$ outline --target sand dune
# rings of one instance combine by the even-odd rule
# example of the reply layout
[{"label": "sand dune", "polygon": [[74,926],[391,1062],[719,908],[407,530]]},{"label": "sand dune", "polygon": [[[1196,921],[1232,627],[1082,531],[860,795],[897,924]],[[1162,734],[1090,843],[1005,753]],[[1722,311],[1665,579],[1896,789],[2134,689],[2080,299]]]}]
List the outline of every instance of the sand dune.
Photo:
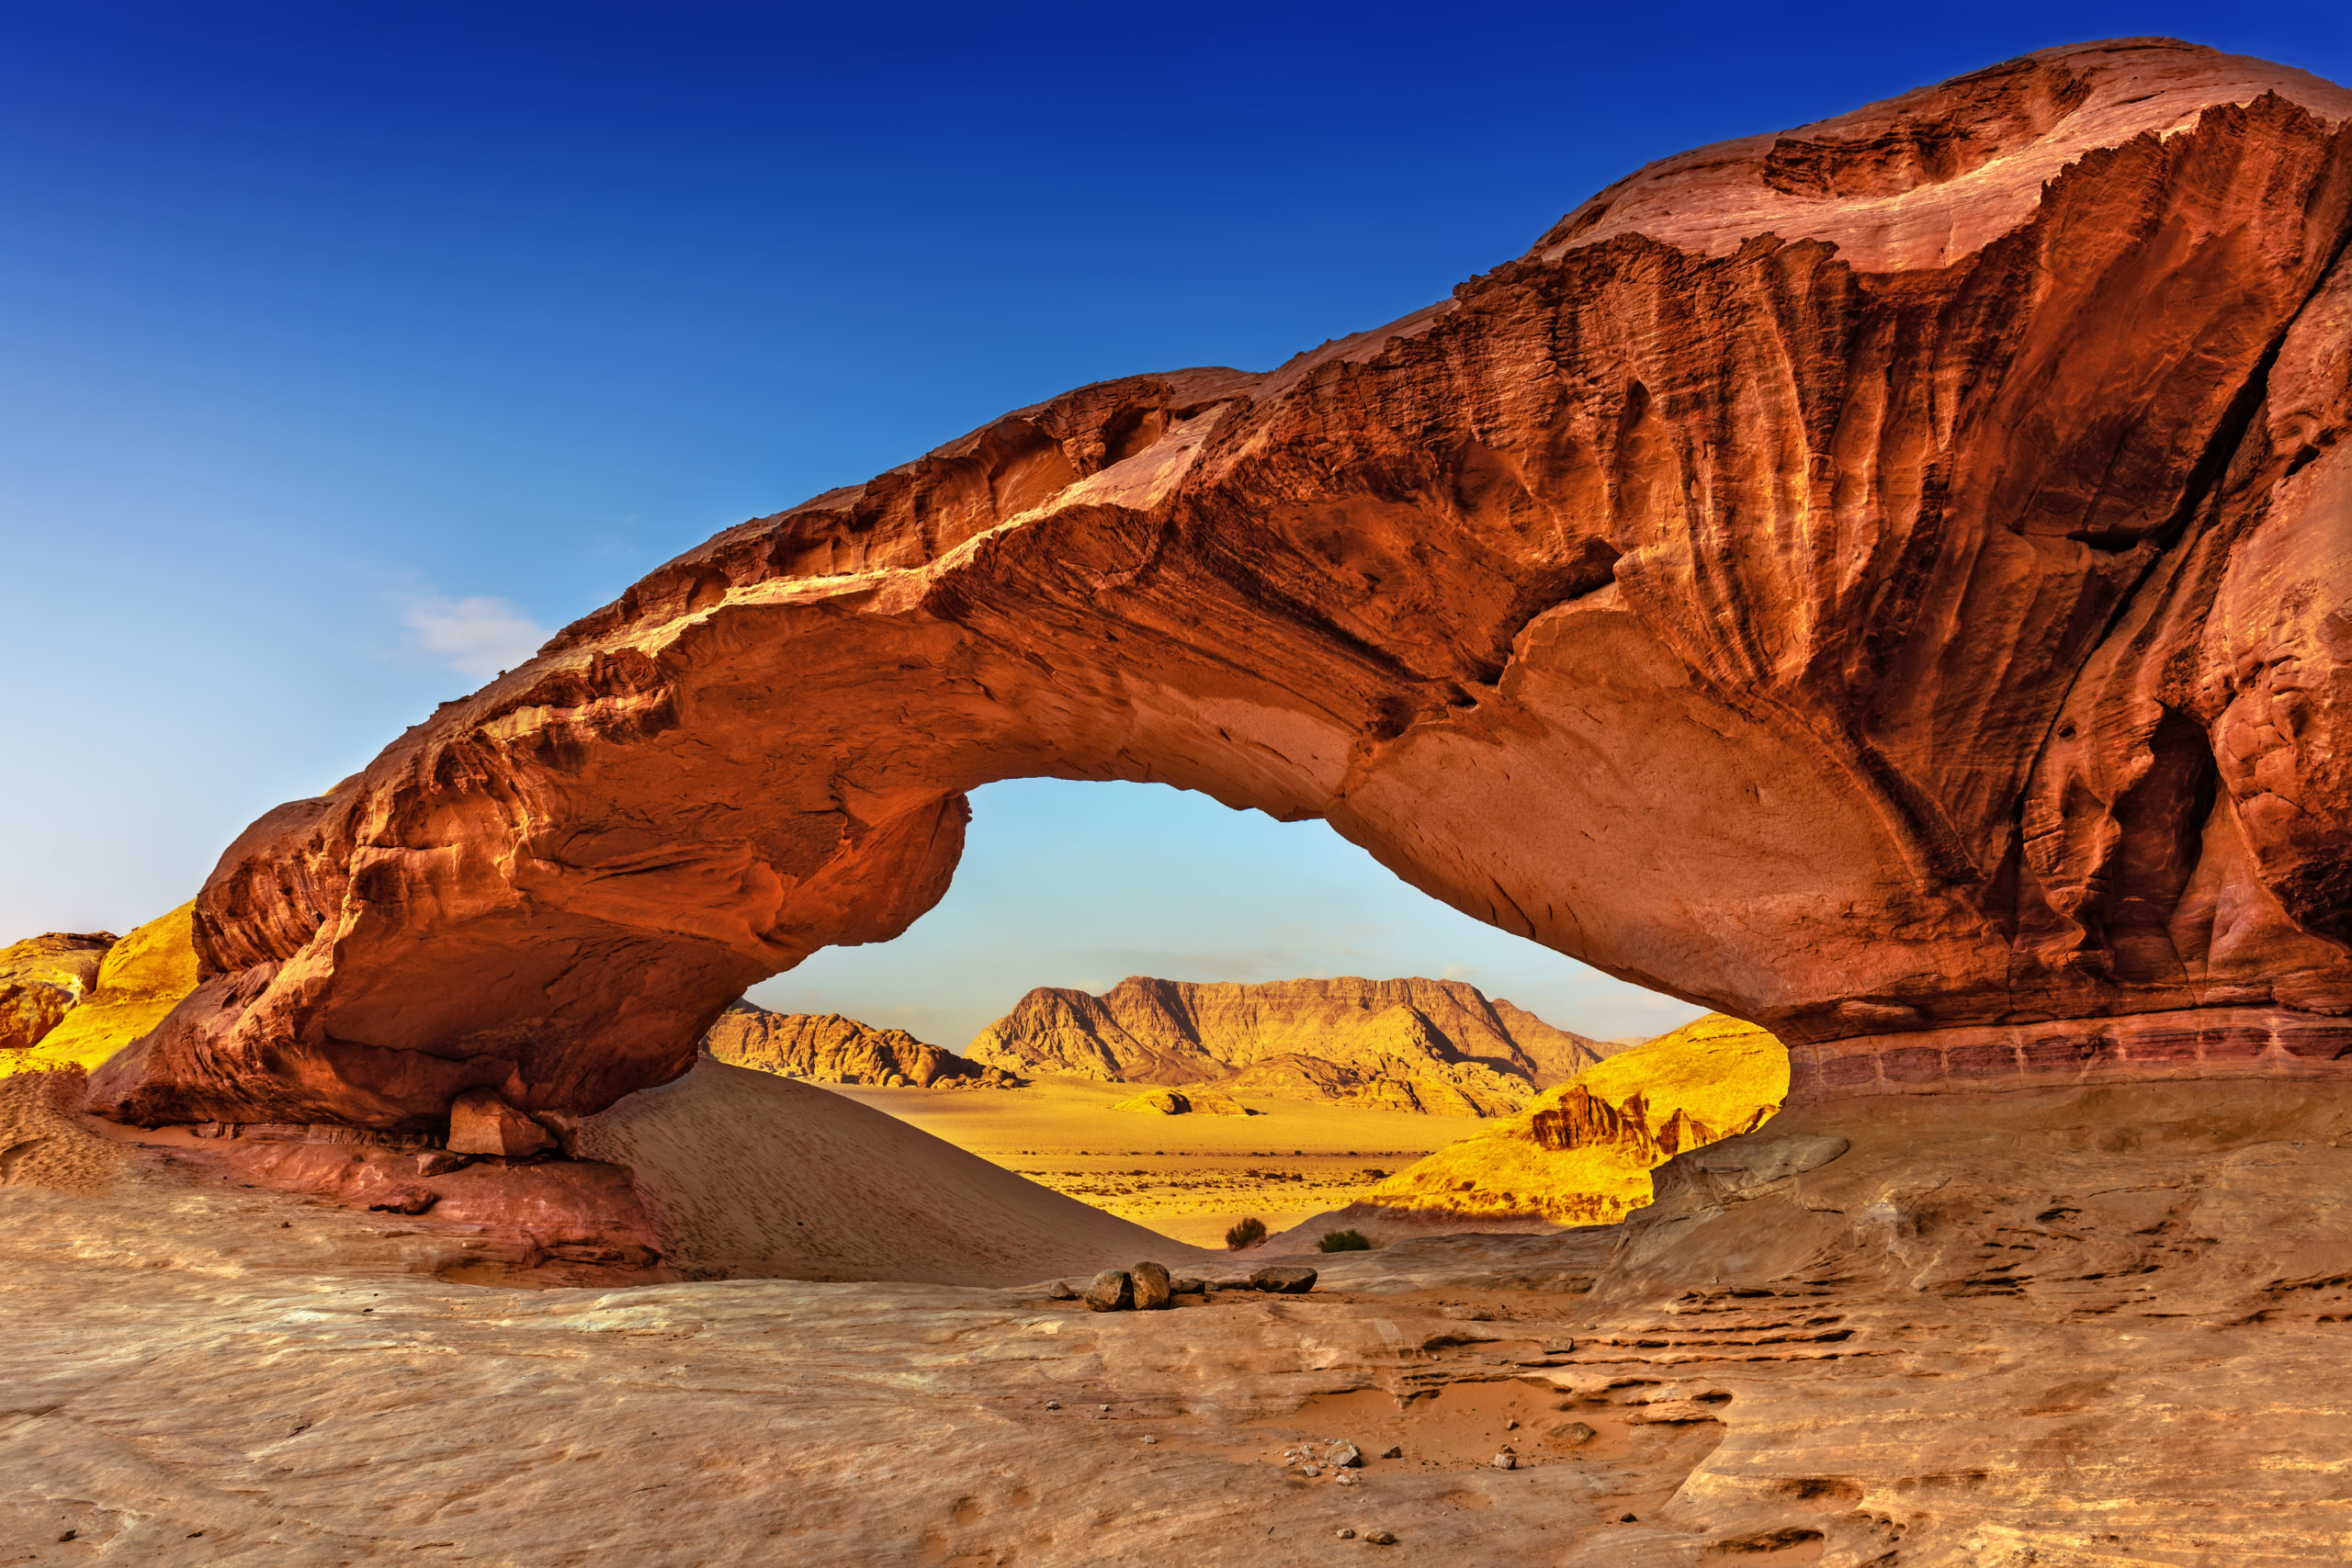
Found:
[{"label": "sand dune", "polygon": [[666,1260],[687,1273],[991,1285],[1032,1282],[1154,1258],[1171,1264],[1198,1256],[1181,1243],[1046,1189],[847,1097],[807,1084],[706,1059],[675,1082],[639,1093],[580,1124],[571,1145],[577,1156],[629,1167]]}]

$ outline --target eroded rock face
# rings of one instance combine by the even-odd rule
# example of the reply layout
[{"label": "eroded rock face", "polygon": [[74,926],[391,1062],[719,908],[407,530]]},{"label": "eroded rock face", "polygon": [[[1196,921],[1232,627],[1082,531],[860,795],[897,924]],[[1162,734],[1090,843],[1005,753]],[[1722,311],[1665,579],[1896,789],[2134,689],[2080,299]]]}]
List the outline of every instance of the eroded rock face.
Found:
[{"label": "eroded rock face", "polygon": [[704,1037],[703,1050],[721,1062],[821,1082],[898,1087],[1010,1087],[1021,1081],[1016,1077],[915,1039],[901,1029],[877,1029],[841,1015],[779,1014],[741,1000],[728,1009]]},{"label": "eroded rock face", "polygon": [[2110,1016],[2196,1013],[2267,1053],[2232,1067],[2207,1052],[2129,1071],[2329,1071],[2351,1008],[2352,444],[2350,95],[2297,71],[2143,39],[2044,52],[1817,125],[1666,160],[1582,205],[1532,250],[1413,316],[1258,374],[1201,368],[1099,384],[1015,412],[904,468],[719,535],[564,631],[535,660],[410,731],[353,781],[267,815],[230,849],[198,902],[197,942],[211,981],[94,1082],[94,1103],[120,1117],[435,1123],[458,1091],[492,1087],[524,1108],[586,1111],[677,1073],[729,1000],[824,944],[888,939],[937,900],[960,852],[966,789],[1011,775],[1162,781],[1286,818],[1318,816],[1431,895],[1625,977],[1759,1021],[1794,1046],[1986,1028],[2080,1045]]},{"label": "eroded rock face", "polygon": [[105,950],[87,994],[20,1062],[27,1069],[97,1068],[116,1053],[150,1032],[199,984],[200,974],[192,938],[192,904],[187,904],[136,928]]},{"label": "eroded rock face", "polygon": [[15,1054],[29,1049],[52,1032],[96,986],[97,974],[107,950],[117,940],[109,933],[50,932],[0,948],[0,1053]]},{"label": "eroded rock face", "polygon": [[1608,1046],[1547,1023],[1506,1001],[1492,1001],[1468,984],[1416,977],[1376,981],[1352,977],[1204,984],[1134,976],[1099,996],[1062,987],[1038,987],[973,1041],[971,1058],[1023,1073],[1059,1072],[1115,1081],[1177,1086],[1216,1084],[1229,1091],[1290,1099],[1342,1100],[1430,1113],[1485,1116],[1516,1111],[1538,1091],[1600,1060]]}]

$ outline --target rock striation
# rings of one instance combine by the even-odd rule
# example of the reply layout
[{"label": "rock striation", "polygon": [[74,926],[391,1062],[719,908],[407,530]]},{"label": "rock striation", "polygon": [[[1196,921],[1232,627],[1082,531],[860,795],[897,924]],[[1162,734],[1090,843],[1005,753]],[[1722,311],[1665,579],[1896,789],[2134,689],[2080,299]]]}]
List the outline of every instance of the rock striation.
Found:
[{"label": "rock striation", "polygon": [[1538,1091],[1601,1059],[1608,1046],[1563,1030],[1464,983],[1415,978],[1378,981],[1352,978],[1204,984],[1131,976],[1101,996],[1058,987],[1034,988],[1009,1014],[980,1032],[968,1049],[972,1059],[1024,1074],[1062,1073],[1107,1080],[1177,1087],[1215,1084],[1227,1094],[1343,1101],[1437,1114],[1492,1116],[1516,1110]]},{"label": "rock striation", "polygon": [[1796,1095],[1831,1091],[1834,1073],[1908,1090],[2173,1076],[2339,1074],[2352,1012],[2352,94],[2298,71],[2158,39],[2047,50],[1814,125],[1665,159],[1579,205],[1531,249],[1415,314],[1257,374],[1207,367],[1105,381],[1017,411],[899,469],[718,534],[557,635],[536,658],[411,729],[355,779],[265,815],[222,855],[194,915],[205,984],[92,1081],[92,1105],[119,1118],[436,1125],[459,1092],[492,1087],[520,1109],[587,1111],[678,1074],[731,999],[824,945],[888,940],[938,899],[960,854],[967,789],[1015,775],[1159,781],[1287,818],[1318,817],[1430,895],[1623,977],[1758,1021],[1795,1049]]},{"label": "rock striation", "polygon": [[840,1015],[780,1014],[741,1000],[723,1012],[703,1039],[702,1052],[722,1062],[779,1075],[848,1085],[931,1088],[1010,1088],[1022,1079],[993,1066],[982,1066],[894,1029],[879,1030]]}]

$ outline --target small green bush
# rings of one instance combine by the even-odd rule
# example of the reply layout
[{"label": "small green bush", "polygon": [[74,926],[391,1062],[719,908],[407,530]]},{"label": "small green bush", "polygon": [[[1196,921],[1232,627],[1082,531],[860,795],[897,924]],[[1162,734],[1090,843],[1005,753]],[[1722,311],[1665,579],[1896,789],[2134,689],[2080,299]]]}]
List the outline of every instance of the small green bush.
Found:
[{"label": "small green bush", "polygon": [[1318,1250],[1327,1253],[1373,1249],[1374,1243],[1358,1230],[1347,1229],[1325,1234],[1317,1242]]},{"label": "small green bush", "polygon": [[1265,1224],[1256,1217],[1244,1218],[1226,1232],[1226,1245],[1232,1250],[1241,1250],[1264,1240],[1268,1233]]}]

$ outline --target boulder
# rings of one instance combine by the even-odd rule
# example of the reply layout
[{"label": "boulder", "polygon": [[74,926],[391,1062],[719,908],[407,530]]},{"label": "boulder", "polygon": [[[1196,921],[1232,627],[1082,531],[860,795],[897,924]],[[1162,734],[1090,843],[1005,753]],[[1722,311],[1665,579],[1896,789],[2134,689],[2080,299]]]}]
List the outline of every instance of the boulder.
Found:
[{"label": "boulder", "polygon": [[538,1154],[554,1146],[556,1140],[544,1125],[512,1106],[489,1089],[473,1089],[459,1095],[450,1103],[447,1150],[451,1154],[498,1156],[514,1157]]},{"label": "boulder", "polygon": [[1090,1311],[1101,1313],[1130,1310],[1136,1304],[1133,1280],[1125,1270],[1105,1269],[1095,1275],[1085,1289],[1082,1298]]},{"label": "boulder", "polygon": [[1163,1310],[1171,1304],[1173,1292],[1170,1275],[1165,1267],[1156,1262],[1147,1261],[1136,1264],[1131,1270],[1133,1305],[1138,1310]]},{"label": "boulder", "polygon": [[1317,1270],[1310,1268],[1288,1266],[1272,1266],[1255,1270],[1250,1277],[1250,1286],[1261,1292],[1297,1294],[1306,1293],[1311,1291],[1317,1278]]}]

